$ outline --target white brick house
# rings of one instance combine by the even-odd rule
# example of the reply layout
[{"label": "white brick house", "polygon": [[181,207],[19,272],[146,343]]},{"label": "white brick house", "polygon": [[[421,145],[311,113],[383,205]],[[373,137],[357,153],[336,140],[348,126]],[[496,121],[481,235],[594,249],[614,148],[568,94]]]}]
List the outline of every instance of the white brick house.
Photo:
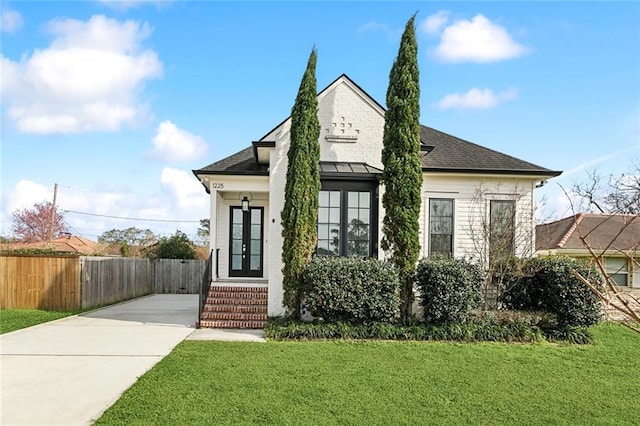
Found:
[{"label": "white brick house", "polygon": [[[535,186],[561,173],[517,159],[424,126],[421,130],[423,176],[420,241],[422,257],[440,251],[457,257],[472,256],[481,258],[489,252],[488,240],[479,237],[496,218],[506,216],[515,223],[518,234],[512,237],[512,250],[519,254],[533,253],[535,230],[533,215]],[[282,303],[281,212],[283,206],[291,118],[287,118],[264,136],[242,151],[193,172],[211,195],[211,228],[210,247],[216,255],[213,279],[229,286],[239,283],[244,286],[268,286],[268,315],[284,314]],[[380,247],[382,219],[384,215],[381,195],[384,190],[377,178],[383,167],[381,157],[385,109],[346,75],[342,75],[318,94],[318,115],[321,127],[320,146],[321,193],[318,225],[319,239],[317,251],[323,254],[385,256]]]}]

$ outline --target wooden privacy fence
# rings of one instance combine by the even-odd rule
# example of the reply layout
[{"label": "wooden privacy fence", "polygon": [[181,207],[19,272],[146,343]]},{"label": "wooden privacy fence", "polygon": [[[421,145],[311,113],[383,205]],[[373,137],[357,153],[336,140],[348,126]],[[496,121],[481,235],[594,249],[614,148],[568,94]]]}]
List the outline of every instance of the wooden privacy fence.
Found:
[{"label": "wooden privacy fence", "polygon": [[154,259],[63,256],[31,256],[11,255],[0,257],[0,308],[60,310],[72,310],[110,304],[153,293],[198,294],[206,267],[206,260],[192,260]]},{"label": "wooden privacy fence", "polygon": [[81,308],[80,275],[80,258],[76,256],[0,256],[0,308],[59,310],[72,310]]}]

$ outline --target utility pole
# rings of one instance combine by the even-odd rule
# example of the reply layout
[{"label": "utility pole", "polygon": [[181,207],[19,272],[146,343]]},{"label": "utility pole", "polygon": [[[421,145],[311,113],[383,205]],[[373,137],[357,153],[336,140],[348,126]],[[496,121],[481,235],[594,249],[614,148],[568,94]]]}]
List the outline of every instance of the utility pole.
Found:
[{"label": "utility pole", "polygon": [[53,235],[54,231],[54,227],[56,214],[56,203],[58,184],[56,183],[55,182],[54,187],[52,209],[50,225],[49,236],[49,244],[52,244]]}]

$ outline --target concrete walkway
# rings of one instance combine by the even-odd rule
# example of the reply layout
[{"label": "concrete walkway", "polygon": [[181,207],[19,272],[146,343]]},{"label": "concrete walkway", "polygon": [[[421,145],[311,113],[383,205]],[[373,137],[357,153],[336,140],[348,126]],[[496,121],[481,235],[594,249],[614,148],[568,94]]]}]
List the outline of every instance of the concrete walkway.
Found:
[{"label": "concrete walkway", "polygon": [[193,332],[197,314],[198,295],[153,295],[84,314],[0,335],[0,424],[4,426],[15,425],[86,425],[95,420],[111,405],[142,375],[169,353],[174,347]]}]

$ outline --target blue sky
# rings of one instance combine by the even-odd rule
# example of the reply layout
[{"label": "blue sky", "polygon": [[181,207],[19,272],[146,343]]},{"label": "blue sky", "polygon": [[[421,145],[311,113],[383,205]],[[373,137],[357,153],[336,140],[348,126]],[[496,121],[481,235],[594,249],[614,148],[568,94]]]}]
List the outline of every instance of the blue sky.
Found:
[{"label": "blue sky", "polygon": [[[11,212],[52,198],[54,183],[59,183],[58,204],[75,234],[95,239],[105,230],[138,226],[166,236],[178,229],[194,236],[198,220],[209,216],[207,194],[190,172],[248,146],[289,115],[310,50],[315,45],[318,50],[317,78],[319,91],[344,72],[384,106],[388,76],[406,20],[416,11],[421,89],[421,123],[548,168],[566,172],[538,191],[539,198],[545,197],[543,218],[559,218],[571,213],[559,184],[568,187],[595,167],[603,174],[624,172],[640,157],[640,2],[328,2],[98,1],[2,1],[1,29],[1,105],[2,122],[0,234],[10,235]],[[124,220],[105,216],[150,219],[155,221]]]}]

